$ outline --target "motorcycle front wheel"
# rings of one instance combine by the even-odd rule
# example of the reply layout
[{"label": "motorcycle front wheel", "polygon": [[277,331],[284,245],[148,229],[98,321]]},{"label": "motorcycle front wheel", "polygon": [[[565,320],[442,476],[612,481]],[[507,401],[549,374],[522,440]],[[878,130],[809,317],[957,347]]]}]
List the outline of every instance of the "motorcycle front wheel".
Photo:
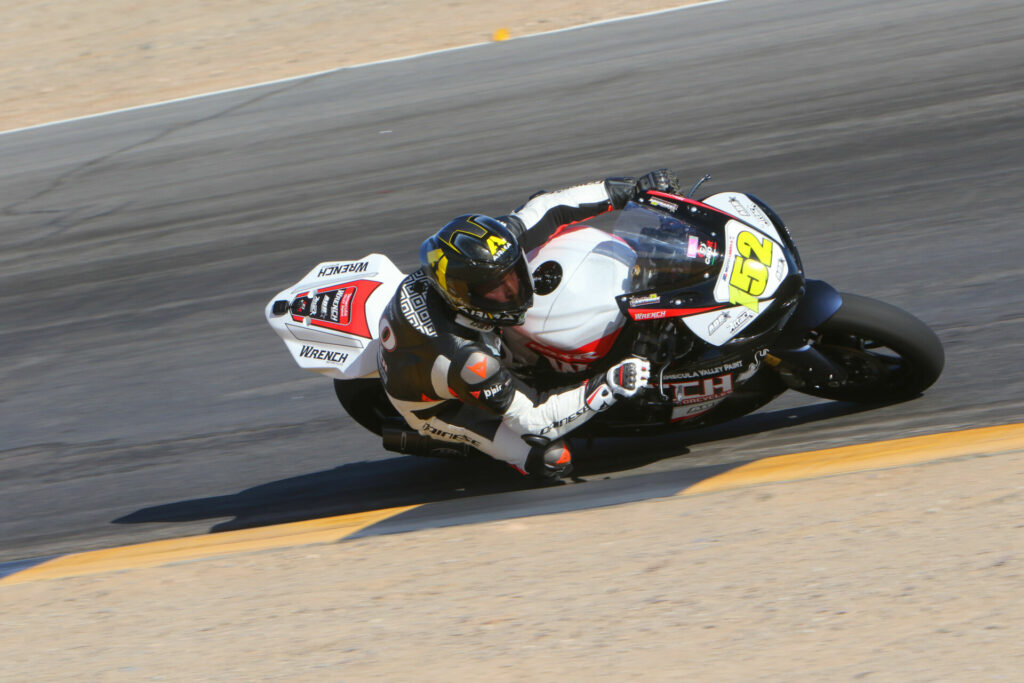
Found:
[{"label": "motorcycle front wheel", "polygon": [[846,378],[835,385],[802,389],[801,392],[828,399],[868,403],[880,403],[900,401],[917,396],[936,381],[944,367],[944,351],[940,340],[927,325],[912,315],[894,306],[867,297],[842,293],[843,304],[835,314],[812,333],[810,342],[816,350],[845,371]]}]

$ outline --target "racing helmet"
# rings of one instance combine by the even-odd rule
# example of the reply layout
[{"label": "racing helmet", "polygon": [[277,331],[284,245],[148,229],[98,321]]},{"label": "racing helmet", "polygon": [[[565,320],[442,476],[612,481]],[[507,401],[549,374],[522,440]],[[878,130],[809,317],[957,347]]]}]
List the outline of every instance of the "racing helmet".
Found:
[{"label": "racing helmet", "polygon": [[500,221],[483,215],[467,214],[454,219],[425,241],[420,250],[420,263],[430,283],[452,308],[477,322],[498,326],[522,324],[533,301],[533,287],[525,255],[513,233]]}]

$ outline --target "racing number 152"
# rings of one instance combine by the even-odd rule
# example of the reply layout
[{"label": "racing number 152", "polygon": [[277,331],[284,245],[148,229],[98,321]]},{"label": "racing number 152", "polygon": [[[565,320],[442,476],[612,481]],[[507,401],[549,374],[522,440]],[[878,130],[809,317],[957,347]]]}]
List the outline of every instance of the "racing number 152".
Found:
[{"label": "racing number 152", "polygon": [[757,297],[763,293],[768,281],[768,265],[772,262],[773,244],[769,239],[760,240],[753,234],[744,230],[737,237],[736,245],[738,254],[735,258],[733,269],[729,282],[730,303],[742,305],[756,312],[760,309]]}]

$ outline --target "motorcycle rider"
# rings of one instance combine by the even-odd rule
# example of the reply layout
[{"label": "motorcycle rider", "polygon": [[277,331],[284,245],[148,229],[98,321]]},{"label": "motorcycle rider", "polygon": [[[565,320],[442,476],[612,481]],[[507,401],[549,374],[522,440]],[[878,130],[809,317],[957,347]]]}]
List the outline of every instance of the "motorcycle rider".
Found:
[{"label": "motorcycle rider", "polygon": [[496,218],[473,214],[456,217],[420,246],[420,268],[403,280],[380,320],[378,369],[390,401],[417,435],[404,430],[385,430],[385,446],[402,452],[446,444],[470,446],[540,479],[556,479],[572,472],[572,457],[562,437],[620,399],[633,397],[647,384],[651,371],[647,360],[631,357],[581,384],[546,393],[538,391],[511,373],[501,361],[500,327],[521,324],[533,301],[533,285],[525,254],[543,244],[566,225],[619,209],[648,190],[678,193],[678,183],[669,169],[658,169],[638,178],[609,178],[556,191],[538,193],[510,214]]}]

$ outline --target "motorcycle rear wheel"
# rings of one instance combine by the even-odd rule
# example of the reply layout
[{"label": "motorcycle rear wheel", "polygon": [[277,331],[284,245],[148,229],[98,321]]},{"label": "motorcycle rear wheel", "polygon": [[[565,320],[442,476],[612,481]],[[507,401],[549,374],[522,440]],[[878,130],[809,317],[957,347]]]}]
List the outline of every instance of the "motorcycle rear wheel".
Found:
[{"label": "motorcycle rear wheel", "polygon": [[381,381],[376,378],[360,378],[351,380],[334,380],[335,393],[344,410],[361,426],[379,436],[383,434],[383,425],[389,421],[404,422],[388,399]]},{"label": "motorcycle rear wheel", "polygon": [[944,366],[944,350],[936,334],[924,323],[912,315],[892,305],[866,297],[844,293],[841,307],[831,318],[816,329],[811,340],[813,347],[846,372],[847,378],[839,385],[800,390],[804,393],[829,399],[867,403],[885,403],[906,400],[920,394],[937,380]]}]

